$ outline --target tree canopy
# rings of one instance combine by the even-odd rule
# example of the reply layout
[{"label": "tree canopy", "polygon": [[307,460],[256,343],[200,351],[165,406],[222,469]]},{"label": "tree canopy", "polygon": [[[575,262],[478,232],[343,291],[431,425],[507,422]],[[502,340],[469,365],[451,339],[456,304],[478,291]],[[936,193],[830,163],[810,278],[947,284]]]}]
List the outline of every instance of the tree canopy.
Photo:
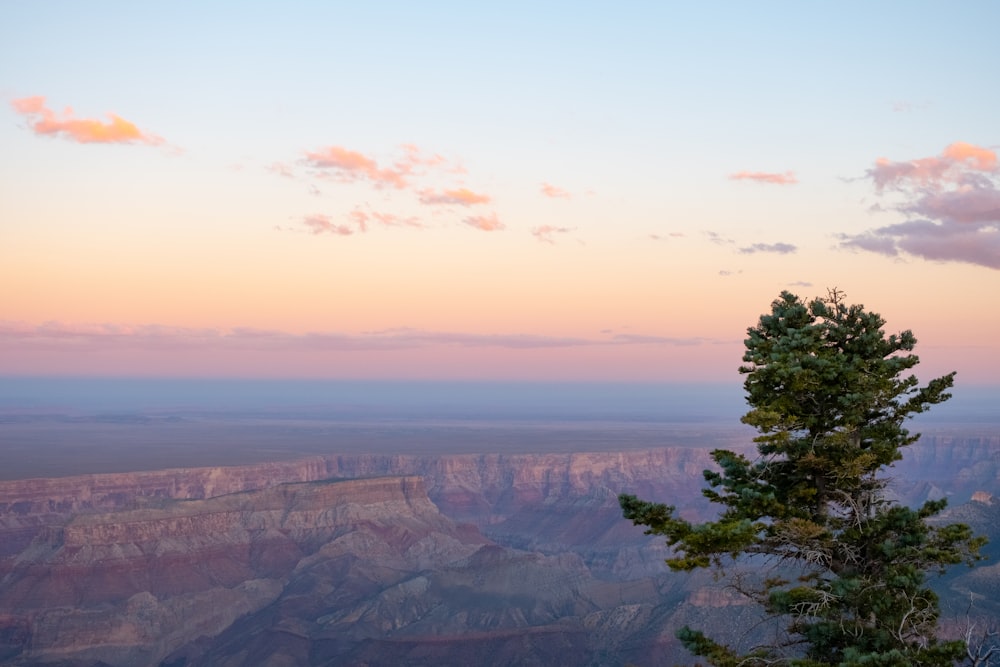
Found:
[{"label": "tree canopy", "polygon": [[940,525],[927,521],[945,507],[945,500],[931,501],[916,509],[898,505],[887,496],[885,469],[903,456],[901,450],[918,439],[903,426],[908,418],[950,398],[954,372],[921,385],[911,371],[920,361],[912,352],[917,341],[910,331],[886,336],[883,318],[859,305],[846,305],[842,291],[835,290],[808,303],[785,291],[748,331],[741,368],[749,410],[741,420],[756,429],[756,457],[721,449],[711,452],[718,470],[706,470],[704,496],[721,507],[717,520],[694,524],[676,516],[673,507],[623,494],[618,498],[626,518],[665,538],[675,554],[666,561],[674,571],[713,566],[723,569],[742,559],[759,565],[759,579],[752,585],[741,579],[736,586],[763,606],[766,615],[780,620],[782,639],[742,655],[689,627],[677,633],[686,649],[718,666],[789,665],[808,667],[827,665],[952,665],[965,656],[964,643],[937,639],[938,599],[928,585],[928,575],[959,563],[973,564],[984,541],[963,524]]}]

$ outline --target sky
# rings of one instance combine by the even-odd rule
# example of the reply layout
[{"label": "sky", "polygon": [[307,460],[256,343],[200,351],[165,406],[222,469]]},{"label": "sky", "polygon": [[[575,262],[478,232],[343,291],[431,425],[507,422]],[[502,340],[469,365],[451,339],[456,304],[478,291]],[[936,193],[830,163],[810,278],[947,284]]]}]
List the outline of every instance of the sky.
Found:
[{"label": "sky", "polygon": [[886,332],[914,331],[923,377],[958,371],[957,384],[1000,384],[1000,122],[999,3],[983,2],[636,2],[632,3],[304,2],[5,2],[0,11],[0,375],[641,382],[737,382],[744,335],[783,289],[811,299],[834,287],[887,319]]}]

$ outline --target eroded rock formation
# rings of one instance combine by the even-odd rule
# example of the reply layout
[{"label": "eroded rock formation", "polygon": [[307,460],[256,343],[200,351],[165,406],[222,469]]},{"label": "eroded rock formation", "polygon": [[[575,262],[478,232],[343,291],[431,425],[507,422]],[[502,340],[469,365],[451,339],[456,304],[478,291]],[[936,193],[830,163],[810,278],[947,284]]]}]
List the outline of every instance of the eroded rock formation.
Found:
[{"label": "eroded rock formation", "polygon": [[[622,520],[615,496],[622,490],[673,503],[692,518],[704,511],[701,472],[710,462],[706,449],[666,447],[615,453],[319,456],[283,463],[0,482],[0,663],[15,665],[106,665],[420,664],[569,665],[683,662],[672,631],[684,622],[724,628],[752,621],[753,609],[718,588],[707,574],[672,576],[663,565],[665,546]],[[898,487],[910,496],[996,494],[1000,440],[975,443],[976,461],[954,441],[921,444],[932,449],[900,464]],[[994,508],[978,495],[966,513],[978,525],[989,526]],[[979,590],[991,590],[991,567],[974,579]],[[956,577],[945,583],[963,591],[969,586]]]}]

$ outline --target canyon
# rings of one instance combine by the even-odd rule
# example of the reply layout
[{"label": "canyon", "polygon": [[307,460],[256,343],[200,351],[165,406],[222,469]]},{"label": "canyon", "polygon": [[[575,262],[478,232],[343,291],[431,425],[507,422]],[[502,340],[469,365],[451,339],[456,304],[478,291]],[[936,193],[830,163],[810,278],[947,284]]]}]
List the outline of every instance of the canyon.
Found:
[{"label": "canyon", "polygon": [[[684,623],[728,632],[733,642],[751,641],[741,632],[758,621],[755,610],[706,572],[678,575],[665,568],[666,545],[623,520],[616,499],[621,491],[673,504],[688,518],[706,517],[701,471],[710,466],[709,449],[685,444],[598,451],[403,453],[327,453],[244,465],[177,468],[0,481],[0,661],[6,665],[81,667],[104,665],[433,665],[454,664],[537,665],[677,664],[687,659],[672,633]],[[986,430],[963,434],[947,431],[926,434],[892,470],[891,492],[908,505],[939,496],[951,499],[948,515],[996,536],[1000,512],[1000,437]],[[945,614],[964,614],[971,595],[980,614],[1000,618],[1000,570],[994,559],[971,571],[954,572],[939,580]]]}]

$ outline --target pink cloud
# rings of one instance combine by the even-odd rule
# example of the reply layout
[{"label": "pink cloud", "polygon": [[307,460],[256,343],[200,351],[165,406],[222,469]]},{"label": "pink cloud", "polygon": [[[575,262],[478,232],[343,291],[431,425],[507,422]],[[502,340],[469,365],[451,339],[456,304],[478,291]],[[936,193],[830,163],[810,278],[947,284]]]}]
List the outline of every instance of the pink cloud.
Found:
[{"label": "pink cloud", "polygon": [[728,176],[733,180],[747,180],[756,182],[783,185],[789,185],[799,183],[793,171],[789,171],[782,173],[756,172],[741,171]]},{"label": "pink cloud", "polygon": [[463,223],[483,231],[494,231],[506,229],[502,222],[501,223],[494,212],[488,216],[475,216],[464,218]]},{"label": "pink cloud", "polygon": [[356,208],[345,215],[347,219],[354,227],[348,224],[338,224],[330,216],[319,214],[307,215],[301,221],[313,235],[329,234],[343,236],[353,235],[357,231],[363,233],[369,231],[369,222],[375,222],[387,227],[406,227],[418,229],[425,228],[424,224],[418,219],[414,217],[406,217],[384,212],[372,211],[367,211]]},{"label": "pink cloud", "polygon": [[569,192],[546,182],[543,182],[540,187],[540,190],[543,195],[552,198],[560,198],[569,199],[571,196]]},{"label": "pink cloud", "polygon": [[437,153],[428,153],[413,144],[404,144],[399,147],[401,154],[390,166],[384,166],[372,156],[340,146],[327,146],[314,151],[306,151],[304,160],[305,164],[321,171],[321,175],[345,182],[368,181],[379,187],[391,187],[397,189],[410,188],[412,178],[424,175],[429,171],[444,171],[450,173],[461,173],[465,170],[459,165],[449,165],[448,160]]},{"label": "pink cloud", "polygon": [[368,214],[359,209],[355,209],[348,214],[348,216],[358,227],[360,232],[366,232],[368,228],[367,224],[370,218]]},{"label": "pink cloud", "polygon": [[394,214],[378,212],[371,212],[371,219],[387,227],[409,227],[418,229],[422,229],[426,226],[417,218],[412,216],[408,217],[399,216]]},{"label": "pink cloud", "polygon": [[398,189],[402,189],[408,185],[405,178],[407,171],[404,169],[380,168],[375,160],[361,153],[338,146],[330,146],[316,151],[306,152],[306,164],[318,169],[329,170],[340,180],[349,182],[366,179],[378,186],[391,186]]},{"label": "pink cloud", "polygon": [[425,190],[420,193],[420,202],[424,204],[433,205],[447,204],[466,206],[487,203],[491,202],[491,197],[487,195],[474,192],[466,188],[457,188],[459,189],[446,190],[441,193],[436,193],[430,189]]},{"label": "pink cloud", "polygon": [[874,167],[866,173],[879,191],[889,187],[903,189],[922,186],[939,188],[948,183],[957,182],[970,172],[995,172],[997,168],[997,157],[995,151],[963,142],[956,142],[946,147],[940,156],[925,157],[906,161],[892,161],[883,157],[877,159]]},{"label": "pink cloud", "polygon": [[150,145],[158,145],[163,143],[163,138],[141,131],[136,125],[114,114],[107,114],[109,120],[105,122],[94,119],[77,119],[69,106],[60,115],[45,106],[45,99],[42,95],[14,100],[12,104],[13,109],[28,119],[29,127],[37,135],[58,136],[80,143],[142,143]]},{"label": "pink cloud", "polygon": [[447,159],[438,154],[425,155],[423,150],[412,144],[402,144],[400,147],[404,154],[402,158],[396,162],[397,167],[407,173],[417,166],[439,167],[447,164]]},{"label": "pink cloud", "polygon": [[935,182],[943,178],[945,174],[952,166],[952,161],[945,159],[934,157],[918,159],[904,162],[893,162],[885,158],[881,157],[876,159],[875,165],[868,173],[879,191],[897,184],[912,183],[918,183],[925,184]]},{"label": "pink cloud", "polygon": [[1000,270],[1000,172],[995,151],[963,142],[956,142],[946,147],[941,155],[899,162],[879,158],[867,174],[880,195],[888,189],[901,199],[889,207],[876,206],[875,211],[895,211],[912,218],[904,222],[868,230],[860,234],[839,236],[842,248],[873,252],[889,256],[909,255],[935,261],[967,263]]},{"label": "pink cloud", "polygon": [[559,234],[564,234],[573,231],[572,228],[552,226],[550,225],[544,225],[533,228],[531,232],[539,241],[551,244],[555,244],[554,235]]},{"label": "pink cloud", "polygon": [[327,216],[317,214],[308,216],[303,219],[303,223],[314,235],[329,234],[344,236],[353,234],[353,230],[345,225],[338,225],[333,223],[331,219]]}]

